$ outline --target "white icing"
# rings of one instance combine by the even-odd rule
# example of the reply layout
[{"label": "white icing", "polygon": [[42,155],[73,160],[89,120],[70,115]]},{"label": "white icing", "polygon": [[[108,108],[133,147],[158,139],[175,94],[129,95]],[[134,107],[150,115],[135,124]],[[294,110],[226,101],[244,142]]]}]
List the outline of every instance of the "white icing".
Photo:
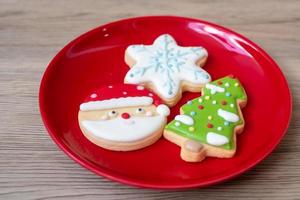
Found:
[{"label": "white icing", "polygon": [[135,111],[137,114],[141,114],[145,112],[145,109],[141,108],[137,108],[139,109],[135,109],[137,110]]},{"label": "white icing", "polygon": [[177,115],[175,118],[175,120],[187,125],[193,125],[194,123],[194,122],[193,118],[187,115],[181,114],[183,115]]},{"label": "white icing", "polygon": [[193,84],[204,84],[210,82],[211,79],[208,73],[198,66],[196,64],[197,61],[207,56],[208,54],[204,48],[200,47],[179,47],[173,37],[167,34],[163,34],[156,39],[152,45],[130,45],[126,50],[126,54],[133,58],[136,62],[127,73],[125,77],[125,82],[136,84],[151,82],[155,87],[161,96],[168,99],[175,97],[180,90],[180,85],[182,81],[187,81]]},{"label": "white icing", "polygon": [[211,94],[215,94],[217,92],[223,92],[226,90],[224,88],[211,84],[206,84],[205,88],[206,86],[206,88],[211,90]]},{"label": "white icing", "polygon": [[109,117],[114,117],[118,115],[119,114],[115,111],[110,111],[108,114]]},{"label": "white icing", "polygon": [[144,96],[140,96],[142,97],[127,97],[115,98],[107,100],[97,101],[91,101],[86,103],[82,103],[80,106],[80,110],[83,111],[98,110],[105,109],[118,108],[122,107],[139,106],[147,106],[152,104],[153,103],[153,99],[150,97]]},{"label": "white icing", "polygon": [[97,137],[107,140],[119,142],[131,142],[140,140],[150,136],[160,129],[164,125],[165,121],[165,117],[161,116],[145,117],[138,117],[134,116],[129,119],[123,119],[119,117],[110,120],[100,121],[94,121],[86,120],[81,122],[83,127],[90,133]]},{"label": "white icing", "polygon": [[221,109],[218,109],[218,115],[224,119],[225,120],[229,122],[235,122],[239,121],[239,116],[234,113]]},{"label": "white icing", "polygon": [[163,116],[167,116],[170,114],[170,110],[169,107],[163,104],[159,105],[156,109],[156,112],[161,115]]},{"label": "white icing", "polygon": [[212,132],[208,132],[206,137],[207,143],[215,146],[221,146],[228,143],[229,142],[228,138],[222,135]]}]

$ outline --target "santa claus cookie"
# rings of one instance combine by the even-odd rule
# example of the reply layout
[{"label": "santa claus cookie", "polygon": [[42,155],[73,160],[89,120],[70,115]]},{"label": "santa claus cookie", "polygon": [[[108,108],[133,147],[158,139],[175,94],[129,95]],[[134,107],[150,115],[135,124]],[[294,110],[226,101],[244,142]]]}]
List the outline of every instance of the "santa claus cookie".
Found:
[{"label": "santa claus cookie", "polygon": [[210,82],[210,75],[201,68],[205,63],[208,56],[207,50],[202,47],[179,47],[173,37],[167,34],[163,34],[156,39],[152,45],[131,45],[126,49],[125,56],[125,62],[132,68],[127,72],[124,83],[142,84],[149,88],[160,96],[161,98],[167,105],[172,106],[176,104],[180,100],[183,91],[200,92],[200,91],[204,84]]},{"label": "santa claus cookie", "polygon": [[203,88],[201,97],[189,101],[181,107],[180,114],[176,116],[174,120],[169,123],[165,128],[164,133],[165,138],[181,147],[181,156],[183,160],[190,162],[198,162],[202,160],[207,156],[225,158],[232,157],[236,151],[236,134],[243,132],[244,122],[242,113],[240,108],[245,107],[247,100],[247,96],[240,82],[235,78],[227,76],[208,84]]},{"label": "santa claus cookie", "polygon": [[167,120],[170,110],[166,105],[162,104],[160,98],[146,89],[142,86],[126,84],[117,84],[119,85],[108,86],[104,87],[90,95],[80,106],[80,110],[78,116],[80,128],[87,139],[99,146],[110,150],[121,151],[128,151],[142,148],[152,144],[160,138]]}]

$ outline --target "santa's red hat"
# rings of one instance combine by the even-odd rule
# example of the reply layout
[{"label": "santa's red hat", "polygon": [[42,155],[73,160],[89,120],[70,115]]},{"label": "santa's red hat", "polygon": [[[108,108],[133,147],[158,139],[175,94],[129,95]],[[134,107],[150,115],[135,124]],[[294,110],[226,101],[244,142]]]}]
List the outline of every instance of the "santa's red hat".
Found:
[{"label": "santa's red hat", "polygon": [[106,86],[94,92],[86,98],[84,102],[80,106],[80,110],[82,111],[101,110],[117,108],[125,107],[129,107],[146,106],[153,105],[158,106],[162,104],[161,99],[155,94],[151,92],[141,85],[125,84],[117,84],[115,85]]}]

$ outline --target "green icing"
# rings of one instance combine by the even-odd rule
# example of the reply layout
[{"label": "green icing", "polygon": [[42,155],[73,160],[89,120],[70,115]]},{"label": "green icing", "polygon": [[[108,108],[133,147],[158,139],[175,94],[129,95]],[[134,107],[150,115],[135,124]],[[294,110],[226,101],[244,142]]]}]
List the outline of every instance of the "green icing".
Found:
[{"label": "green icing", "polygon": [[[164,129],[169,130],[184,137],[208,144],[207,139],[207,133],[212,132],[221,135],[225,136],[229,142],[219,147],[226,149],[231,149],[235,148],[233,138],[234,128],[238,125],[243,124],[242,117],[238,112],[239,108],[238,105],[237,100],[243,101],[247,100],[247,96],[244,89],[240,83],[236,78],[232,78],[228,76],[215,81],[208,84],[216,86],[221,89],[219,92],[206,85],[203,89],[202,96],[193,100],[189,101],[181,107],[181,113],[192,117],[194,121],[194,125],[187,125],[183,123],[176,120],[171,121]],[[235,122],[229,122],[224,120],[224,118],[218,115],[218,109],[222,109],[231,113],[236,114],[239,118],[239,120]],[[226,100],[226,105],[221,104],[225,102]],[[214,127],[209,128],[210,124]],[[203,109],[200,109],[202,105]]]}]

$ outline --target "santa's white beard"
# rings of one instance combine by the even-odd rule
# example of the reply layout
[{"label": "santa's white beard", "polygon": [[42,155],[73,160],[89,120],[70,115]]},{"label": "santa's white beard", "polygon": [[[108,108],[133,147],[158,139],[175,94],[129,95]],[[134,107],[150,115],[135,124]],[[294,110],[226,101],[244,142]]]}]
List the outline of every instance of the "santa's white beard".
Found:
[{"label": "santa's white beard", "polygon": [[108,140],[119,142],[131,142],[140,140],[149,136],[159,130],[164,124],[166,120],[164,116],[160,116],[142,117],[133,116],[128,119],[124,119],[120,117],[114,119],[97,121],[92,121],[88,120],[82,121],[83,127],[90,133],[97,137]]}]

